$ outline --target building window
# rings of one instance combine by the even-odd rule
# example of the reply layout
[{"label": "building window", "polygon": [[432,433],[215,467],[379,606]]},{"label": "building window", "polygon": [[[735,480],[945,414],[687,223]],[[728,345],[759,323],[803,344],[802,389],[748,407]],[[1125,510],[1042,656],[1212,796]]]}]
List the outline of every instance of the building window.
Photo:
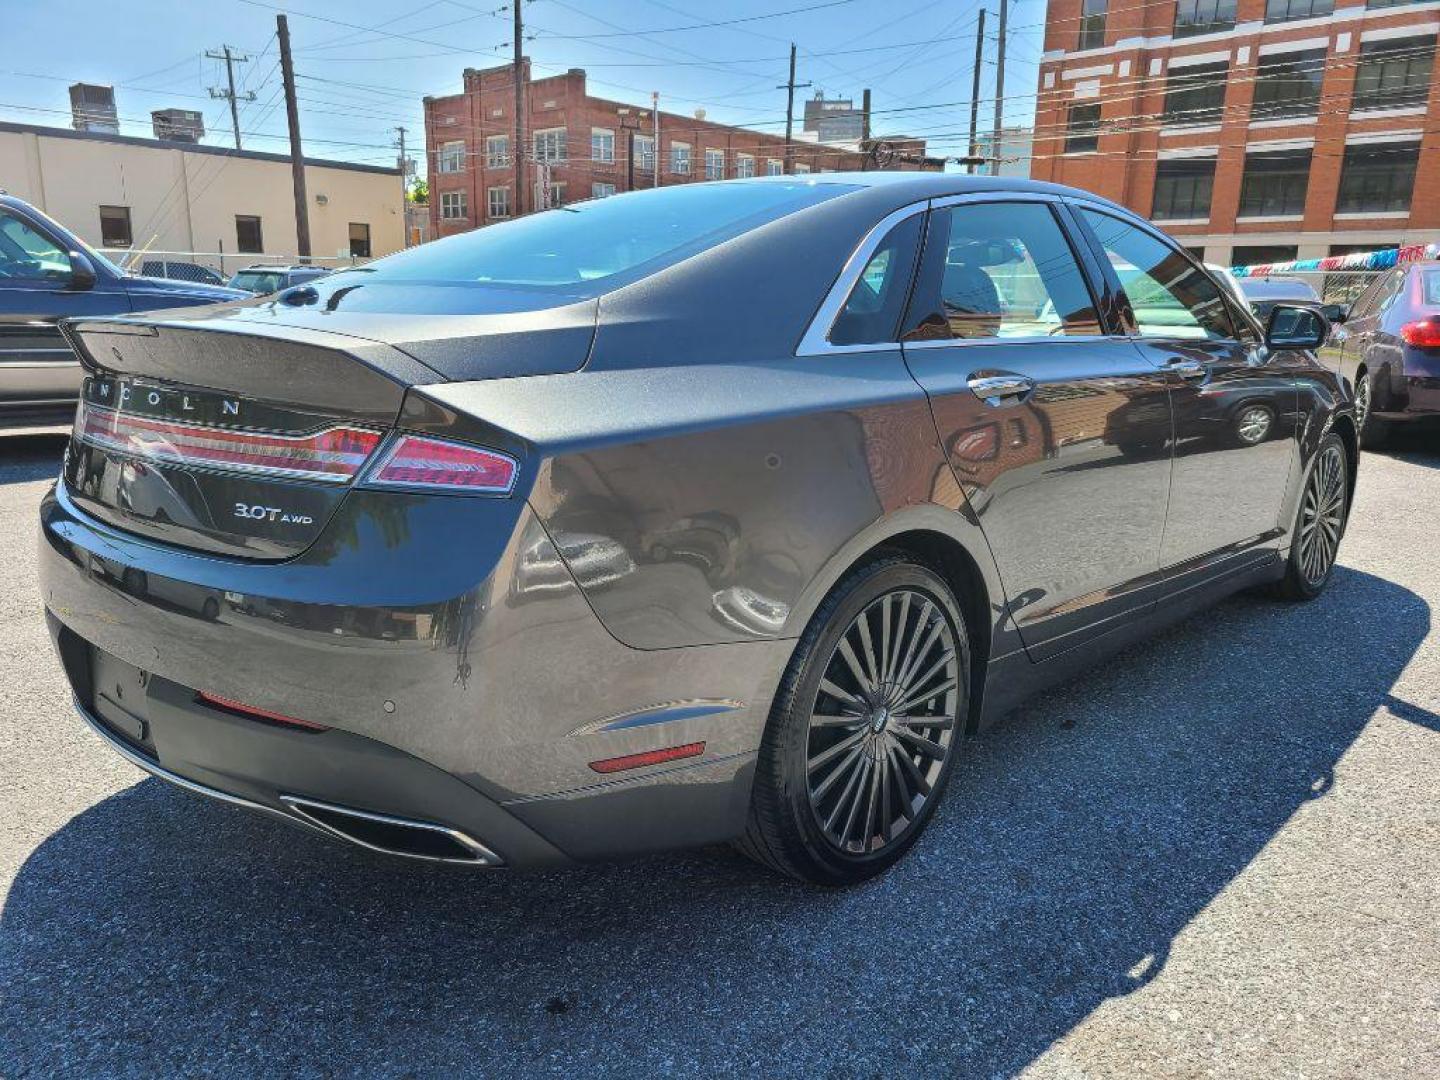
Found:
[{"label": "building window", "polygon": [[670,147],[670,170],[673,174],[682,175],[689,175],[691,171],[691,146],[686,143],[674,142]]},{"label": "building window", "polygon": [[1238,214],[1243,217],[1303,215],[1311,163],[1311,150],[1301,150],[1246,154]]},{"label": "building window", "polygon": [[1298,249],[1296,245],[1238,245],[1232,249],[1230,266],[1248,266],[1267,265],[1292,261],[1297,257]]},{"label": "building window", "polygon": [[707,148],[704,152],[705,176],[706,180],[723,180],[725,175],[725,158],[723,150]]},{"label": "building window", "polygon": [[634,165],[641,170],[654,170],[656,153],[654,136],[635,134],[632,145]]},{"label": "building window", "polygon": [[1325,48],[1262,57],[1257,68],[1251,119],[1256,120],[1316,115],[1326,60]]},{"label": "building window", "polygon": [[1105,43],[1107,0],[1083,0],[1077,48],[1083,50],[1102,47]]},{"label": "building window", "polygon": [[1167,78],[1163,117],[1166,125],[1207,124],[1219,122],[1222,117],[1227,81],[1228,65],[1227,61],[1173,69]]},{"label": "building window", "polygon": [[371,254],[370,226],[366,223],[352,223],[348,225],[350,254],[352,257],[369,258]]},{"label": "building window", "polygon": [[491,187],[487,189],[487,215],[489,219],[498,219],[507,218],[511,215],[510,194],[510,188],[503,187]]},{"label": "building window", "polygon": [[510,162],[509,135],[493,135],[487,137],[485,141],[486,157],[486,164],[488,168],[496,168],[508,166]]},{"label": "building window", "polygon": [[1174,25],[1174,37],[1179,38],[1232,30],[1236,23],[1236,0],[1179,0]]},{"label": "building window", "polygon": [[263,253],[263,240],[260,216],[237,215],[235,220],[237,243],[237,251],[241,253]]},{"label": "building window", "polygon": [[566,128],[554,128],[534,131],[534,156],[537,161],[549,163],[562,162],[566,160]]},{"label": "building window", "polygon": [[1334,4],[1333,0],[1266,0],[1265,23],[1276,23],[1316,17],[1330,16],[1333,12]]},{"label": "building window", "polygon": [[129,207],[121,206],[107,206],[101,205],[99,209],[102,243],[102,247],[130,247],[133,242]]},{"label": "building window", "polygon": [[445,220],[464,220],[468,217],[467,196],[466,192],[447,192],[440,195],[440,217]]},{"label": "building window", "polygon": [[453,173],[463,171],[465,163],[465,143],[461,141],[452,141],[441,144],[437,162],[437,171],[441,173]]},{"label": "building window", "polygon": [[1101,106],[1097,103],[1092,104],[1073,104],[1068,107],[1066,136],[1063,151],[1068,154],[1097,152],[1098,148],[1098,138]]},{"label": "building window", "polygon": [[597,182],[592,183],[591,198],[603,198],[612,196],[616,194],[616,185],[612,183]]},{"label": "building window", "polygon": [[798,175],[803,174],[810,174],[812,170],[809,164],[800,163],[796,162],[793,167],[794,173]]},{"label": "building window", "polygon": [[1362,44],[1354,88],[1353,111],[1424,106],[1428,99],[1434,57],[1435,37],[1377,41]]},{"label": "building window", "polygon": [[1344,213],[1409,211],[1419,151],[1418,143],[1398,144],[1373,144],[1347,147],[1344,156],[1337,208],[1337,212]]},{"label": "building window", "polygon": [[747,178],[755,176],[755,156],[747,154],[736,154],[736,176],[740,178]]},{"label": "building window", "polygon": [[1208,219],[1216,164],[1216,158],[1198,159],[1169,159],[1158,161],[1151,215],[1153,219]]},{"label": "building window", "polygon": [[779,176],[784,174],[783,162],[775,159],[767,159],[766,166],[766,176]]},{"label": "building window", "polygon": [[596,128],[592,128],[591,137],[591,155],[593,161],[605,163],[615,163],[615,136],[613,130]]}]

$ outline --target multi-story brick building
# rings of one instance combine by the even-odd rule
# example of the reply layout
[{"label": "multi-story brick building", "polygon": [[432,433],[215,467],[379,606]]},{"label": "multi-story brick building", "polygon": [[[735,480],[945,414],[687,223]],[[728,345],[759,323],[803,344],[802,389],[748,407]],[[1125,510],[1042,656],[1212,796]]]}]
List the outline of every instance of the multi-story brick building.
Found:
[{"label": "multi-story brick building", "polygon": [[860,143],[824,144],[813,133],[797,132],[788,170],[784,137],[715,123],[698,113],[687,116],[660,111],[658,128],[653,110],[589,96],[583,69],[531,80],[529,60],[522,63],[524,154],[524,187],[517,201],[512,146],[515,136],[514,65],[465,70],[463,91],[453,96],[424,98],[432,236],[445,236],[544,207],[656,185],[661,185],[790,172],[802,174],[877,167],[940,170],[943,162],[926,157],[924,140],[902,138],[877,139],[880,154],[863,153]]},{"label": "multi-story brick building", "polygon": [[1440,4],[1384,0],[1249,0],[1049,0],[1045,44],[1040,70],[1032,176],[1092,190],[1150,217],[1211,262],[1238,265],[1329,255],[1440,240],[1440,91],[1431,83]]}]

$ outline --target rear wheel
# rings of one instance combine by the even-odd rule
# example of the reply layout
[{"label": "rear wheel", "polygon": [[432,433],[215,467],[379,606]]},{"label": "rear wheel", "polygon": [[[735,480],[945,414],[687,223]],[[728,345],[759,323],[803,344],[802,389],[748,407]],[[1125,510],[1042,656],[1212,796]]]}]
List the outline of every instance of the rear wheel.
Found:
[{"label": "rear wheel", "polygon": [[1372,377],[1368,371],[1362,370],[1357,373],[1354,389],[1354,409],[1356,428],[1360,435],[1361,444],[1367,446],[1375,446],[1384,442],[1391,432],[1390,425],[1373,415],[1374,399],[1374,389]]},{"label": "rear wheel", "polygon": [[1312,462],[1303,491],[1291,540],[1291,550],[1284,577],[1277,587],[1278,595],[1291,600],[1311,600],[1324,590],[1332,574],[1345,525],[1349,476],[1346,450],[1340,438],[1332,433],[1323,440]]},{"label": "rear wheel", "polygon": [[839,885],[863,881],[888,869],[913,846],[936,809],[960,751],[968,700],[969,652],[964,623],[955,597],[943,579],[931,569],[898,554],[877,557],[848,574],[824,602],[802,637],[777,694],[760,753],[748,829],[740,847],[746,854],[782,873],[811,883]]}]

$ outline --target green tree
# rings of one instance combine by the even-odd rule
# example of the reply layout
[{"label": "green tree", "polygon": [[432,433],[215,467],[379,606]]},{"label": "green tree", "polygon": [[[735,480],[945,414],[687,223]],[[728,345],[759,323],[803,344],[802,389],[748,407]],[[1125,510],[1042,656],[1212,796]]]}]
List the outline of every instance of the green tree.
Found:
[{"label": "green tree", "polygon": [[424,178],[416,178],[411,181],[408,191],[408,198],[413,202],[421,205],[428,204],[428,181]]}]

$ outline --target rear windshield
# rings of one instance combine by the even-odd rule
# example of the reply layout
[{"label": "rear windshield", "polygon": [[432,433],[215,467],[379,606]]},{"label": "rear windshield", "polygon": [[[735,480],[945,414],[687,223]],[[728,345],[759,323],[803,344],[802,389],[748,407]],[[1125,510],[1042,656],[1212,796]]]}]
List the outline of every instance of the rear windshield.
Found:
[{"label": "rear windshield", "polygon": [[1316,300],[1318,295],[1312,286],[1306,282],[1294,279],[1260,279],[1240,279],[1242,291],[1252,299],[1283,299]]},{"label": "rear windshield", "polygon": [[267,293],[276,291],[282,287],[284,280],[284,275],[280,272],[252,271],[240,271],[230,281],[230,287],[248,290],[259,293]]},{"label": "rear windshield", "polygon": [[1440,269],[1430,269],[1422,272],[1421,276],[1423,284],[1424,305],[1440,305]]},{"label": "rear windshield", "polygon": [[790,213],[856,189],[852,185],[779,181],[679,185],[591,200],[478,229],[403,252],[330,276],[336,284],[361,273],[368,282],[484,283],[510,286],[570,288],[621,276],[639,276]]}]

